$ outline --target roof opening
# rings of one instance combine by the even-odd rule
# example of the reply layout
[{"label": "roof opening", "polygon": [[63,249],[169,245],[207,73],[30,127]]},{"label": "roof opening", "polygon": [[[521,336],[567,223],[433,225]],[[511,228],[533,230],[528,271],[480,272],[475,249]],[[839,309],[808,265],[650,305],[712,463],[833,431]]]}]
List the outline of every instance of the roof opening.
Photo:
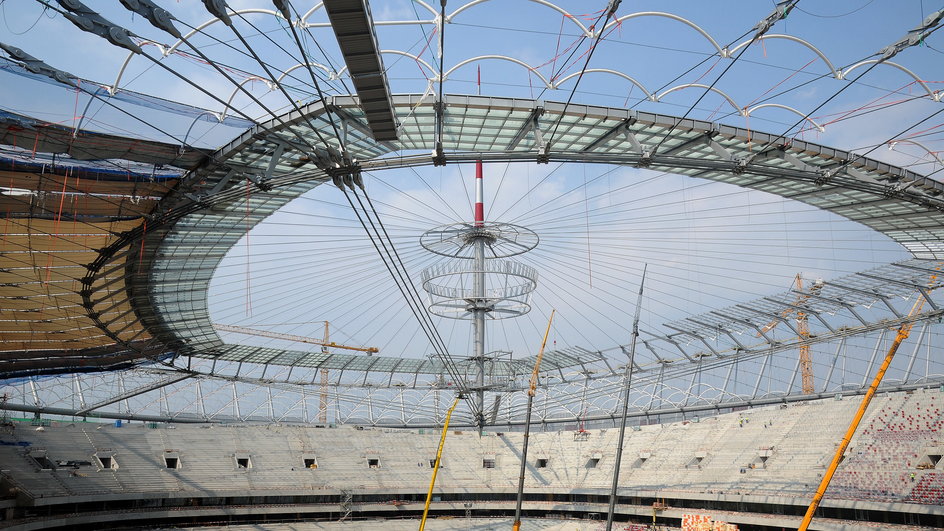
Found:
[{"label": "roof opening", "polygon": [[165,465],[167,469],[180,469],[180,461],[178,457],[165,456],[164,461],[165,459]]},{"label": "roof opening", "polygon": [[45,451],[37,453],[35,452],[28,455],[40,469],[45,470],[52,470],[56,468],[56,464],[47,457]]},{"label": "roof opening", "polygon": [[102,469],[118,469],[119,467],[116,459],[112,456],[96,456]]},{"label": "roof opening", "polygon": [[936,468],[941,460],[942,455],[928,453],[923,456],[919,461],[916,466],[916,468],[921,469],[931,469]]},{"label": "roof opening", "polygon": [[483,458],[483,468],[488,469],[494,469],[496,466],[496,460],[493,458]]},{"label": "roof opening", "polygon": [[[431,468],[435,468],[436,466],[436,460],[437,459],[433,458],[428,460],[429,462],[429,467]],[[443,468],[443,464],[440,460],[439,467],[439,468]]]},{"label": "roof opening", "polygon": [[380,459],[378,458],[369,458],[368,457],[367,462],[369,468],[380,468]]},{"label": "roof opening", "polygon": [[312,456],[313,457],[307,457],[303,458],[303,464],[304,468],[309,469],[317,469],[318,467],[316,458]]},{"label": "roof opening", "polygon": [[248,456],[239,456],[235,457],[237,468],[244,469],[252,468],[251,458],[247,455]]},{"label": "roof opening", "polygon": [[538,458],[536,461],[536,468],[547,468],[548,466],[549,460],[546,458]]},{"label": "roof opening", "polygon": [[602,458],[592,457],[586,462],[585,468],[592,469],[597,467],[601,459]]}]

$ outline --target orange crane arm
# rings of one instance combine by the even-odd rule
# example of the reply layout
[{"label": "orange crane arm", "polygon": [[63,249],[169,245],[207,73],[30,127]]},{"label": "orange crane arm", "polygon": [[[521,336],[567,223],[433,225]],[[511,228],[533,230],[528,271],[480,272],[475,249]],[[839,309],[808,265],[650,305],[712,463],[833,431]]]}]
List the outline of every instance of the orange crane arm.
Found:
[{"label": "orange crane arm", "polygon": [[344,345],[332,342],[315,339],[307,337],[253,329],[232,325],[214,323],[212,328],[219,330],[257,336],[266,337],[319,345],[326,347],[358,351],[370,353],[376,353],[380,351],[375,347],[364,347]]}]

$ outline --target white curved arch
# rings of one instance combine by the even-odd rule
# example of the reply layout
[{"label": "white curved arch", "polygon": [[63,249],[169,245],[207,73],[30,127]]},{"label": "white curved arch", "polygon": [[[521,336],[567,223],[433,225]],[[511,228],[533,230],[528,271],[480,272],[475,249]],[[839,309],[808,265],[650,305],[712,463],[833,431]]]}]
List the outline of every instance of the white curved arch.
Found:
[{"label": "white curved arch", "polygon": [[909,144],[917,146],[923,149],[926,153],[932,157],[937,160],[938,164],[944,166],[944,162],[938,154],[920,142],[908,139],[897,139],[886,142],[890,149],[894,149],[895,144]]},{"label": "white curved arch", "polygon": [[873,60],[864,60],[849,67],[840,73],[840,77],[837,79],[844,79],[852,71],[861,66],[868,64],[880,63],[897,68],[910,76],[921,86],[922,86],[932,99],[935,102],[941,101],[941,93],[932,91],[928,85],[923,81],[913,72],[907,68],[899,64],[888,61],[884,61],[872,59]]},{"label": "white curved arch", "polygon": [[522,66],[539,77],[546,87],[553,88],[546,78],[539,73],[535,68],[525,62],[518,59],[502,55],[484,55],[467,59],[460,62],[451,68],[441,76],[441,80],[444,81],[456,70],[465,65],[474,62],[489,59],[494,59],[508,61]]},{"label": "white curved arch", "polygon": [[[181,44],[192,36],[213,24],[222,21],[215,17],[198,26],[184,36],[170,47],[165,55],[168,55],[174,52],[177,48]],[[230,11],[228,15],[257,14],[269,14],[284,19],[281,14],[282,13],[273,10],[257,8],[249,8],[240,10]]]},{"label": "white curved arch", "polygon": [[[652,101],[656,101],[655,96],[646,89],[640,82],[624,73],[615,70],[602,68],[586,69],[584,73],[598,72],[611,74],[627,80],[639,88],[645,93],[648,100]],[[579,76],[581,72],[577,72],[570,74],[553,83],[551,88],[555,89],[569,79]]]},{"label": "white curved arch", "polygon": [[312,8],[299,18],[298,23],[301,28],[308,24],[307,19],[316,11],[323,7],[323,2],[317,2]]},{"label": "white curved arch", "polygon": [[[585,26],[574,16],[562,8],[546,0],[528,0],[528,1],[539,4],[554,10],[562,14],[565,18],[570,20],[579,27],[582,33],[587,37],[593,37],[594,33]],[[466,10],[479,4],[487,2],[492,0],[473,0],[458,8],[450,14],[446,14],[446,23],[451,22],[454,17]],[[439,15],[434,11],[434,15]]]},{"label": "white curved arch", "polygon": [[[419,56],[400,50],[391,49],[387,50],[381,50],[378,52],[382,55],[387,54],[399,55],[411,58],[419,62],[424,66],[429,69],[429,71],[434,73],[437,71],[431,65]],[[348,66],[346,65],[337,72],[336,76],[339,78],[348,70]]]},{"label": "white curved arch", "polygon": [[[109,94],[113,96],[117,93],[119,83],[132,58],[136,55],[134,52],[130,52],[123,62],[119,70],[113,85],[107,87]],[[140,44],[153,44],[161,51],[162,55],[167,56],[168,52],[168,49],[164,48],[163,44],[153,41],[145,40]]]},{"label": "white curved arch", "polygon": [[[766,34],[755,40],[776,39],[783,39],[798,43],[808,48],[821,58],[833,74],[834,78],[838,79],[842,79],[843,73],[835,68],[829,59],[816,47],[807,41],[794,36],[782,34]],[[733,56],[742,48],[749,45],[753,41],[749,40],[737,45],[728,52]]]},{"label": "white curved arch", "polygon": [[778,108],[790,111],[802,117],[817,129],[821,133],[825,131],[825,127],[818,124],[811,118],[807,115],[794,108],[782,104],[770,103],[763,103],[746,110],[744,116],[750,116],[755,111],[761,108],[770,107]]},{"label": "white curved arch", "polygon": [[[165,50],[161,47],[162,54],[166,57],[174,53],[179,46],[196,33],[200,32],[207,27],[221,20],[215,17],[198,26],[188,33]],[[281,13],[272,10],[255,8],[231,11],[230,10],[229,15],[254,14],[270,14],[283,19]],[[120,68],[113,85],[109,90],[113,94],[117,93],[118,87],[121,79],[131,59],[136,54],[131,51]]]},{"label": "white curved arch", "polygon": [[309,62],[305,63],[299,63],[285,70],[276,78],[275,82],[280,83],[288,74],[297,69],[308,66],[316,67],[321,69],[328,75],[331,80],[337,79],[338,74],[335,73],[324,65],[314,62]]},{"label": "white curved arch", "polygon": [[703,88],[709,90],[722,96],[737,112],[743,116],[747,116],[744,109],[738,106],[731,97],[721,90],[711,86],[697,83],[693,83],[689,84],[684,84],[673,87],[666,90],[656,97],[653,101],[659,101],[666,95],[675,91],[687,88]]},{"label": "white curved arch", "polygon": [[[390,21],[374,21],[374,25],[410,25],[433,24],[439,25],[437,21],[439,13],[428,4],[422,0],[413,0],[411,1],[422,6],[433,15],[434,19],[426,21],[420,20]],[[308,22],[308,18],[318,10],[323,7],[323,2],[319,2],[296,21],[296,25],[301,28],[324,27],[330,27],[330,23],[326,22],[320,22],[312,23]]]},{"label": "white curved arch", "polygon": [[717,51],[721,57],[728,57],[729,53],[719,45],[715,39],[698,25],[682,17],[670,13],[660,12],[637,12],[620,17],[609,23],[599,32],[601,34],[612,26],[619,24],[626,20],[647,16],[665,17],[685,24],[694,29],[700,34],[708,40]]},{"label": "white curved arch", "polygon": [[237,93],[242,90],[243,85],[252,81],[261,81],[266,85],[270,92],[276,88],[271,81],[257,76],[253,76],[241,81],[230,95],[222,112],[219,118],[221,122],[226,118],[228,109],[231,108],[231,104]]}]

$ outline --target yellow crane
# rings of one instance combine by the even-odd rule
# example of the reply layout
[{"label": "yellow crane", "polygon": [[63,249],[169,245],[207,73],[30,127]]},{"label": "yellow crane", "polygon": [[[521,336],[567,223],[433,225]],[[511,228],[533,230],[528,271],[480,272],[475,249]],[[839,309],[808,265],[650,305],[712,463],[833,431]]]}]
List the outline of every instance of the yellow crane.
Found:
[{"label": "yellow crane", "polygon": [[[797,531],[807,531],[815,513],[821,502],[855,432],[898,349],[902,342],[908,338],[914,323],[913,321],[906,321],[899,326],[896,336],[863,399],[843,438],[837,446],[836,452],[819,485],[799,527]],[[916,316],[921,312],[926,299],[924,295],[919,293],[917,299],[908,315],[909,319]],[[932,289],[939,274],[936,270],[931,276],[928,285]]]},{"label": "yellow crane", "polygon": [[[784,319],[792,313],[796,312],[797,330],[801,343],[799,354],[802,388],[803,394],[811,394],[815,392],[813,369],[809,344],[806,342],[810,337],[807,313],[797,308],[788,308],[779,315]],[[804,293],[804,286],[802,276],[798,273],[795,278],[794,283],[797,293],[797,298],[794,306],[800,306],[821,290],[823,285],[822,281],[816,281],[810,288],[809,293]],[[782,320],[774,319],[758,332],[758,337],[775,328]]]}]

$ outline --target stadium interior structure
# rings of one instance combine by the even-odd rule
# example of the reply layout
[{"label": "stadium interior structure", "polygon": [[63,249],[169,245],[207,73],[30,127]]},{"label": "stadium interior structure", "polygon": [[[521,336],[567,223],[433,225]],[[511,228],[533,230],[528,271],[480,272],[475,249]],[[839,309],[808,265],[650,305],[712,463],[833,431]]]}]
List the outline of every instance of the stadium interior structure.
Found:
[{"label": "stadium interior structure", "polygon": [[0,255],[0,527],[15,529],[195,528],[208,529],[412,529],[428,508],[430,529],[547,529],[784,529],[819,529],[916,529],[944,527],[944,365],[941,353],[944,190],[941,12],[918,3],[733,1],[710,3],[521,1],[207,0],[203,2],[0,0],[0,203],[4,215]]}]

